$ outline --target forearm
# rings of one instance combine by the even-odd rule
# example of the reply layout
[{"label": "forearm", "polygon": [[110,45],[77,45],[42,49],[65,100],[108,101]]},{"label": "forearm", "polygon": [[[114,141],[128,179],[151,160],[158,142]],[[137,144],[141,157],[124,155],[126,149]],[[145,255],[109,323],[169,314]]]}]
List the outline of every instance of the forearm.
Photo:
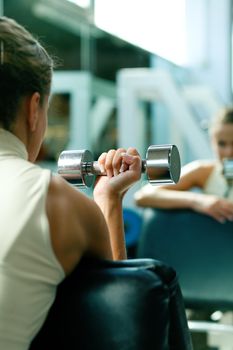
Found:
[{"label": "forearm", "polygon": [[113,196],[106,198],[102,198],[94,199],[100,208],[105,218],[108,228],[112,254],[114,260],[119,260],[126,259],[127,255],[126,253],[125,242],[124,228],[122,208],[122,199],[118,196]]},{"label": "forearm", "polygon": [[122,206],[122,202],[124,195],[127,191],[135,182],[139,180],[141,173],[141,159],[136,149],[132,148],[125,149],[120,148],[116,150],[111,150],[106,153],[103,153],[98,159],[102,172],[106,172],[107,176],[99,176],[96,181],[93,193],[94,198],[101,210],[105,218],[108,227],[109,235],[113,258],[115,260],[122,259],[126,259],[126,254],[123,219]]},{"label": "forearm", "polygon": [[138,206],[145,207],[152,207],[166,209],[180,209],[184,208],[195,209],[195,203],[200,199],[201,194],[187,191],[180,191],[163,189],[159,189],[155,191],[138,191],[135,195],[135,201]]}]

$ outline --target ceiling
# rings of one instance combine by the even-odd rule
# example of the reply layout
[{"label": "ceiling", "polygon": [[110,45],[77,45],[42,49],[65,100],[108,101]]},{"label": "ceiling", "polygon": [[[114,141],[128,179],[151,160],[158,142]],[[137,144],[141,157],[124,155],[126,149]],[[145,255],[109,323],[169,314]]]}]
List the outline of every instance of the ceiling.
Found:
[{"label": "ceiling", "polygon": [[[71,15],[64,17],[66,15],[56,7],[62,1],[64,5],[66,0],[22,0],[18,1],[12,0],[3,0],[4,11],[4,15],[13,18],[23,25],[41,40],[51,54],[57,56],[60,62],[58,69],[77,70],[86,70],[90,71],[97,77],[113,81],[115,80],[117,71],[121,68],[149,67],[150,61],[150,54],[143,50],[111,35],[102,31],[85,26],[79,27],[79,21],[82,22],[82,18],[75,15],[75,11],[72,11]],[[41,3],[46,4],[51,3],[51,8],[43,13],[35,10]],[[68,6],[75,6],[73,3]],[[57,13],[57,18],[54,14]]]}]

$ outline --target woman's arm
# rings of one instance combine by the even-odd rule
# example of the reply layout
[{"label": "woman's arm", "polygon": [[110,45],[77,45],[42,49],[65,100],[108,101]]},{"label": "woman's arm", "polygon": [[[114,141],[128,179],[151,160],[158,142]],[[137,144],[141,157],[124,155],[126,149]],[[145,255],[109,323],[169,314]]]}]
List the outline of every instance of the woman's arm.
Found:
[{"label": "woman's arm", "polygon": [[[100,176],[97,181],[94,192],[94,201],[76,189],[59,176],[52,177],[48,192],[47,203],[47,213],[49,222],[52,245],[55,253],[62,266],[67,274],[71,272],[77,264],[83,255],[92,255],[100,258],[111,259],[122,259],[126,258],[124,239],[124,234],[122,214],[122,200],[125,192],[140,178],[141,168],[141,160],[136,150],[130,149],[127,151],[128,155],[122,155],[125,150],[121,149],[116,151],[111,151],[101,157],[100,161],[104,171],[107,170],[108,176]],[[122,173],[122,161],[124,171]]]},{"label": "woman's arm", "polygon": [[204,185],[212,169],[213,165],[209,163],[207,164],[198,161],[194,161],[186,165],[182,168],[181,175],[179,182],[175,184],[163,186],[153,186],[148,184],[141,189],[135,193],[135,201],[138,206],[147,207],[152,207],[169,209],[176,208],[188,208],[193,209],[198,201],[202,199],[201,194],[192,192],[189,190],[195,187],[203,188]]},{"label": "woman's arm", "polygon": [[102,169],[107,171],[107,176],[103,176],[99,177],[94,190],[94,198],[101,210],[105,218],[108,228],[111,247],[114,260],[126,258],[125,240],[122,207],[122,203],[124,195],[128,189],[130,187],[140,178],[141,172],[141,161],[138,153],[135,149],[131,148],[126,151],[125,149],[120,149],[116,151],[112,150],[107,154],[103,154],[99,159]]},{"label": "woman's arm", "polygon": [[145,186],[135,194],[135,201],[138,206],[171,209],[191,209],[195,211],[209,216],[222,223],[223,223],[227,220],[233,221],[233,203],[225,198],[221,198],[213,194],[207,194],[188,191],[195,186],[203,189],[206,182],[210,174],[213,169],[214,163],[200,162],[196,161],[185,166],[182,170],[182,174],[178,184],[158,187],[153,187],[149,185]]}]

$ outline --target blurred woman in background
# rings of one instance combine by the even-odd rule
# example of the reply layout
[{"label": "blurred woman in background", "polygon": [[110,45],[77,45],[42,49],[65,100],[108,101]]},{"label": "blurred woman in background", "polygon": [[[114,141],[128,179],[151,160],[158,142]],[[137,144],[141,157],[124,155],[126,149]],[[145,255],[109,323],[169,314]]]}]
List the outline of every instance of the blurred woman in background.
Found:
[{"label": "blurred woman in background", "polygon": [[[164,186],[154,187],[148,184],[135,193],[135,201],[138,206],[171,209],[191,209],[197,212],[210,216],[223,224],[227,220],[233,221],[233,108],[225,108],[218,113],[210,128],[210,134],[212,146],[216,156],[216,160],[197,160],[188,164],[183,167],[180,179],[177,184]],[[225,171],[223,166],[228,160],[232,175],[227,178],[223,175]],[[195,188],[201,189],[201,192],[189,191]]]}]

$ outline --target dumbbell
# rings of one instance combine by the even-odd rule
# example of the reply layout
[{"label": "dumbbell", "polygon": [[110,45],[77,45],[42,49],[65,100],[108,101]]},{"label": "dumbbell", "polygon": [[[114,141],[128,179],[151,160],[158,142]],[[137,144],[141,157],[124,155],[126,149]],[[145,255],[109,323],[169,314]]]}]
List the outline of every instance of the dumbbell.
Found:
[{"label": "dumbbell", "polygon": [[226,158],[224,159],[223,160],[223,170],[222,172],[225,178],[227,186],[224,195],[225,198],[228,198],[229,195],[232,187],[233,185],[233,158]]},{"label": "dumbbell", "polygon": [[232,181],[233,179],[233,158],[227,158],[223,159],[223,174],[226,180],[228,181]]},{"label": "dumbbell", "polygon": [[[180,168],[181,170],[179,151],[175,145],[151,145],[147,150],[146,159],[142,160],[142,167],[141,172],[147,174],[148,181],[152,184],[157,184],[178,183],[180,176]],[[95,176],[106,175],[107,174],[101,172],[98,162],[93,160],[93,156],[90,150],[66,150],[61,152],[58,159],[58,173],[69,182],[78,187],[91,187],[95,180]]]}]

